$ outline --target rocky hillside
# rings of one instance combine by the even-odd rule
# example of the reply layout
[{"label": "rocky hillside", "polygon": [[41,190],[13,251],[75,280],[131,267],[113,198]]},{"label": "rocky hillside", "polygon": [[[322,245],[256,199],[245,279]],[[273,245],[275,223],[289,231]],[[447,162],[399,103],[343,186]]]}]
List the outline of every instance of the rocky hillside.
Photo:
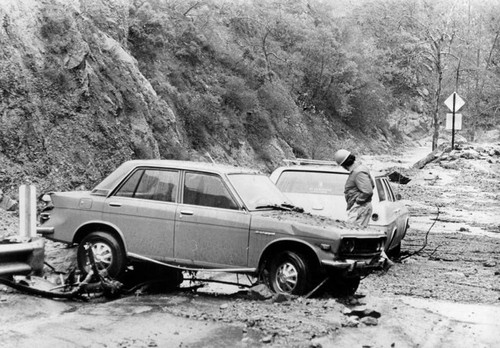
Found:
[{"label": "rocky hillside", "polygon": [[[130,0],[1,0],[0,5],[0,169],[0,188],[5,194],[15,192],[20,183],[34,183],[39,190],[89,188],[123,161],[135,158],[169,158],[224,162],[270,170],[286,157],[330,158],[334,150],[344,145],[368,153],[393,148],[399,133],[388,131],[389,127],[374,128],[364,135],[357,125],[316,113],[308,107],[301,106],[285,84],[276,79],[261,83],[257,89],[246,89],[245,71],[237,71],[225,52],[244,57],[246,53],[234,28],[221,22],[205,31],[192,27],[192,18],[175,14],[157,19],[147,3],[140,4]],[[418,112],[414,118],[406,117],[405,122],[412,130],[419,128],[426,132]],[[172,31],[172,37],[155,37],[155,23]],[[266,63],[255,58],[251,63],[258,66]]]}]

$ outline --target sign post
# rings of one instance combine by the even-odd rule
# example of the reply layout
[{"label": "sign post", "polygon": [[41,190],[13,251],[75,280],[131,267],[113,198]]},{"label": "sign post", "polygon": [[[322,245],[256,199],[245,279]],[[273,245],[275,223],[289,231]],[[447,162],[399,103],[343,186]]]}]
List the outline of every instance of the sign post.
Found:
[{"label": "sign post", "polygon": [[463,99],[455,92],[453,92],[444,102],[447,107],[452,111],[452,151],[454,148],[454,144],[455,124],[455,117],[456,111],[458,111],[465,103]]}]

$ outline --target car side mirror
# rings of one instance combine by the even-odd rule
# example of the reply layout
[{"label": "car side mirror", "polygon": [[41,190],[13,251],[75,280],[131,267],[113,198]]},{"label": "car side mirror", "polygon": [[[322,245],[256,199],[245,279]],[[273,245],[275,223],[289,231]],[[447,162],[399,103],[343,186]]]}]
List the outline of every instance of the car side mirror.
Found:
[{"label": "car side mirror", "polygon": [[399,194],[396,194],[396,200],[398,200],[398,201],[402,199],[402,198],[401,194],[397,193]]}]

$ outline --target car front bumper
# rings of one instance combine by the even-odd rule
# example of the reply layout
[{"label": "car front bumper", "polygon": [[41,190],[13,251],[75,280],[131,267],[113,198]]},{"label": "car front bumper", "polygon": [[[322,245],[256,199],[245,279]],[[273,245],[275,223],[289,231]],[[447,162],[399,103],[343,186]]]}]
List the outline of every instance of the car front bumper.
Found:
[{"label": "car front bumper", "polygon": [[373,270],[382,269],[385,261],[385,258],[379,255],[378,255],[371,259],[353,260],[354,259],[335,260],[322,260],[321,262],[324,267],[328,269],[332,269],[349,273],[368,273]]},{"label": "car front bumper", "polygon": [[54,235],[54,227],[42,227],[38,226],[37,229],[37,234],[44,236]]}]

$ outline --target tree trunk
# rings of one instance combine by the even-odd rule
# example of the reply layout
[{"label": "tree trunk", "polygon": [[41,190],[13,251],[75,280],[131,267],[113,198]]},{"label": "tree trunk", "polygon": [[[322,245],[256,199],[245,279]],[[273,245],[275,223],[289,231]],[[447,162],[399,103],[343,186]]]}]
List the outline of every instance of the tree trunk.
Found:
[{"label": "tree trunk", "polygon": [[413,165],[412,167],[417,169],[421,169],[425,167],[425,165],[439,157],[439,156],[437,153],[437,151],[433,151],[425,157],[414,164]]},{"label": "tree trunk", "polygon": [[442,84],[443,74],[441,63],[441,53],[438,47],[436,50],[437,55],[436,63],[435,61],[438,78],[436,89],[435,98],[435,104],[433,116],[433,126],[432,149],[434,151],[436,150],[438,145],[439,131],[440,124],[439,121],[439,107]]}]

